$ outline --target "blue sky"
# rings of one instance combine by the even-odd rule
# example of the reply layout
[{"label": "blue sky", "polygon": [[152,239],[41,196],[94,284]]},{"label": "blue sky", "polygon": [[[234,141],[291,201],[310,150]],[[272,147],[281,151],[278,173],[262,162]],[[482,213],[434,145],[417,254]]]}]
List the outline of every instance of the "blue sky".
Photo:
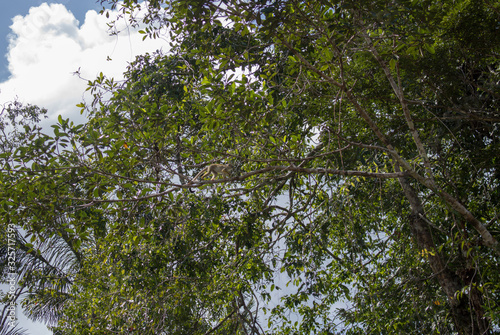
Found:
[{"label": "blue sky", "polygon": [[[76,122],[84,122],[86,117],[81,115],[75,104],[91,99],[84,94],[88,80],[93,80],[102,71],[105,75],[120,80],[127,64],[134,60],[137,55],[155,51],[160,49],[166,52],[168,44],[164,39],[142,41],[142,36],[134,29],[129,28],[125,20],[119,21],[119,27],[122,32],[119,36],[110,36],[107,32],[107,19],[97,12],[103,7],[94,0],[70,0],[50,1],[28,0],[0,0],[0,108],[14,100],[40,106],[48,109],[49,119],[42,124],[47,131],[51,131],[49,125],[54,123],[59,114]],[[44,325],[31,323],[22,314],[19,306],[17,312],[21,327],[29,330],[29,334],[38,335],[51,334]],[[85,80],[73,75],[78,69]],[[110,18],[117,14],[110,11]]]},{"label": "blue sky", "polygon": [[[102,72],[107,76],[120,80],[127,66],[137,55],[158,50],[168,51],[168,42],[164,39],[142,41],[143,35],[139,34],[137,29],[132,29],[124,18],[118,20],[118,28],[122,32],[117,36],[109,36],[107,24],[118,12],[109,12],[109,19],[98,13],[103,7],[92,0],[66,0],[47,2],[35,0],[26,0],[14,1],[0,0],[4,4],[0,5],[0,50],[2,54],[0,66],[0,108],[15,100],[43,107],[48,110],[49,119],[41,123],[45,128],[54,123],[59,115],[79,123],[86,121],[75,106],[85,100],[90,100],[89,96],[84,94],[88,80],[93,80]],[[81,78],[75,75],[76,70],[80,72]]]},{"label": "blue sky", "polygon": [[9,74],[7,66],[7,60],[4,55],[7,53],[8,41],[8,36],[11,32],[9,27],[12,23],[12,18],[18,15],[26,15],[31,7],[36,7],[44,3],[57,3],[65,5],[65,7],[73,13],[77,20],[81,23],[84,21],[85,15],[88,10],[94,10],[98,11],[103,7],[94,0],[74,0],[52,1],[28,0],[11,1],[3,0],[0,6],[0,52],[2,56],[0,66],[0,83],[8,78]]}]

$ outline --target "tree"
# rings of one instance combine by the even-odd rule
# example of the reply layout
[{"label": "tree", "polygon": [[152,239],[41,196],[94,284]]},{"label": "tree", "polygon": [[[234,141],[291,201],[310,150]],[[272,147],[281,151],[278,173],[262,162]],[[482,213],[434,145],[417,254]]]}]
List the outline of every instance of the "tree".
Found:
[{"label": "tree", "polygon": [[[81,241],[82,261],[56,330],[63,334],[124,332],[133,333],[286,333],[493,333],[499,330],[499,224],[498,219],[499,179],[499,37],[496,31],[500,6],[482,1],[452,1],[337,2],[266,1],[246,2],[229,0],[221,2],[203,1],[148,2],[144,34],[157,37],[168,27],[175,47],[170,55],[145,55],[129,66],[124,84],[101,76],[89,86],[96,99],[80,106],[90,114],[90,121],[79,129],[60,119],[53,138],[47,136],[23,148],[24,157],[36,163],[17,171],[32,188],[43,191],[28,193],[25,226],[35,233],[44,228],[36,224],[56,202],[58,211],[67,214],[75,241]],[[218,162],[231,163],[237,172],[231,178],[189,182],[204,165]],[[136,1],[108,2],[128,13],[137,10]],[[41,159],[37,154],[43,145],[54,149]],[[66,183],[63,172],[71,175],[72,184]],[[68,147],[57,152],[57,142]]]},{"label": "tree", "polygon": [[[4,106],[1,113],[0,131],[4,134],[0,141],[0,154],[3,168],[0,180],[2,187],[2,204],[3,208],[0,251],[0,268],[3,284],[8,284],[9,290],[2,295],[3,306],[1,321],[0,334],[26,334],[25,330],[18,328],[10,316],[14,315],[12,308],[22,300],[24,311],[34,320],[55,324],[64,301],[68,298],[67,289],[72,284],[71,273],[78,265],[78,254],[67,232],[60,227],[64,222],[63,218],[52,217],[41,227],[34,217],[30,217],[30,205],[23,203],[25,194],[30,193],[35,196],[34,189],[27,186],[26,174],[31,170],[27,166],[36,160],[28,154],[26,145],[33,140],[38,153],[46,137],[41,133],[41,128],[36,125],[47,111],[31,105],[24,106],[17,101]],[[39,237],[38,243],[34,244],[35,238],[26,240],[35,230]],[[28,218],[34,219],[29,226],[20,224]],[[19,227],[27,227],[29,231],[24,231]]]}]

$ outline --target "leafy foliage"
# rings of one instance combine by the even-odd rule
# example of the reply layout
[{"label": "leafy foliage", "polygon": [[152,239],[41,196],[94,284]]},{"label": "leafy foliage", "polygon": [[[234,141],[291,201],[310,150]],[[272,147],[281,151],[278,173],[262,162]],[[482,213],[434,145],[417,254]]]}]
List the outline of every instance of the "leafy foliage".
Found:
[{"label": "leafy foliage", "polygon": [[[172,53],[139,56],[125,72],[126,81],[119,83],[102,75],[88,85],[95,100],[78,106],[90,115],[88,123],[76,126],[60,117],[53,136],[27,130],[12,153],[3,153],[2,184],[7,185],[1,197],[3,216],[26,231],[29,242],[19,237],[20,261],[27,270],[22,273],[23,285],[34,293],[25,302],[33,318],[56,321],[55,334],[223,334],[494,333],[500,328],[499,228],[499,65],[498,4],[476,1],[368,1],[260,1],[223,1],[150,1],[143,19],[145,36],[158,37],[168,28],[173,47]],[[191,180],[204,167],[212,163],[232,164],[235,172],[229,179]],[[137,1],[112,2],[112,6],[131,13],[130,21],[136,23]],[[43,245],[60,246],[60,257]],[[31,253],[48,260],[45,265],[30,257]],[[52,300],[44,294],[50,288]]]}]

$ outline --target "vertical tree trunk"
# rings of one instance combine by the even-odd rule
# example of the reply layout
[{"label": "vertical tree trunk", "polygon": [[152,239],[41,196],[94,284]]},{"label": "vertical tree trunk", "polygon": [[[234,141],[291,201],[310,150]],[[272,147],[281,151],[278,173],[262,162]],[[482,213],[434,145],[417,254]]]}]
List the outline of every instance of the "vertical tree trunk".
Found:
[{"label": "vertical tree trunk", "polygon": [[459,334],[489,334],[487,320],[484,319],[481,303],[481,294],[479,291],[470,293],[471,297],[463,295],[460,300],[455,296],[456,292],[460,291],[466,283],[462,282],[461,278],[447,268],[436,248],[428,225],[424,218],[424,211],[423,206],[416,192],[406,178],[400,178],[399,180],[406,198],[410,203],[412,213],[410,216],[410,228],[417,244],[420,249],[429,251],[428,256],[429,264],[440,285],[447,296],[455,327]]}]

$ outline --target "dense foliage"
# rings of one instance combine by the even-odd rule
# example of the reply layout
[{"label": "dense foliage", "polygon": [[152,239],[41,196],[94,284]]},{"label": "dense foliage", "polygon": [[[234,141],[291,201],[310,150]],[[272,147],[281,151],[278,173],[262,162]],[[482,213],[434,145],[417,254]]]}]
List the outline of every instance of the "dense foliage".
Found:
[{"label": "dense foliage", "polygon": [[[28,292],[23,303],[32,318],[51,323],[56,334],[450,334],[487,334],[500,332],[500,225],[499,221],[500,185],[500,5],[494,1],[466,0],[367,1],[223,0],[149,1],[145,13],[135,1],[108,0],[109,5],[122,10],[133,24],[141,24],[145,38],[169,36],[171,52],[143,55],[128,67],[123,83],[101,75],[88,86],[95,100],[78,105],[90,120],[82,126],[60,118],[51,136],[28,124],[2,143],[1,220],[18,228],[16,248],[21,290]],[[231,178],[191,180],[210,163],[232,164]],[[1,265],[6,276],[8,259],[2,251]],[[18,113],[35,111],[18,106]]]}]

